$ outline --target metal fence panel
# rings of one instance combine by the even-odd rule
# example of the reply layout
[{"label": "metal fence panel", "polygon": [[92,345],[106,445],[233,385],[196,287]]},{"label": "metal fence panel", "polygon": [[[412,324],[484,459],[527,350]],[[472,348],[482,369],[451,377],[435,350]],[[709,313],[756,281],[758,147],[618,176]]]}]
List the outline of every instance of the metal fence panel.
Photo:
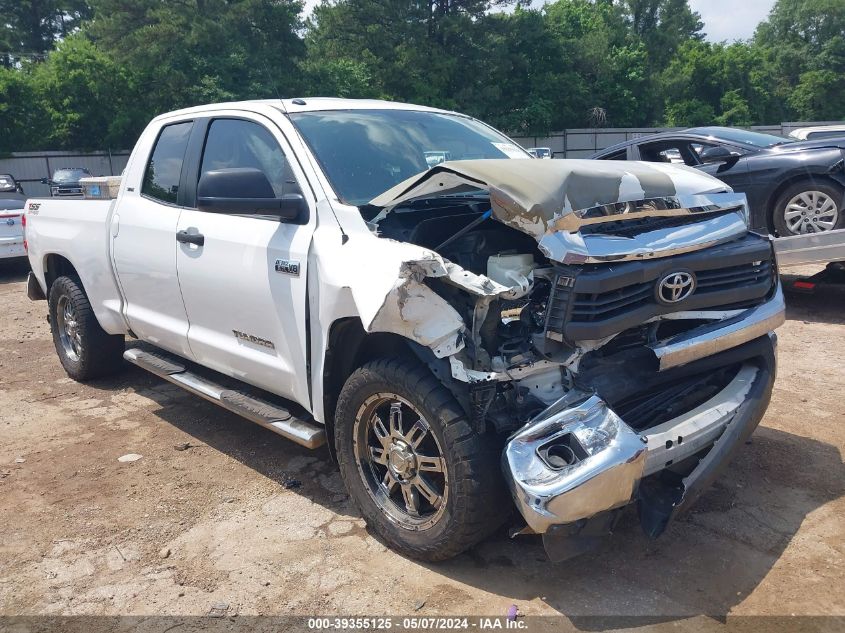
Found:
[{"label": "metal fence panel", "polygon": [[89,153],[75,152],[46,151],[42,152],[19,152],[0,159],[0,173],[9,173],[21,184],[26,195],[34,197],[50,196],[49,186],[41,183],[41,179],[49,179],[56,169],[75,167],[88,169],[93,176],[104,176],[119,175],[125,167],[129,156],[129,151],[109,152],[93,152]]}]

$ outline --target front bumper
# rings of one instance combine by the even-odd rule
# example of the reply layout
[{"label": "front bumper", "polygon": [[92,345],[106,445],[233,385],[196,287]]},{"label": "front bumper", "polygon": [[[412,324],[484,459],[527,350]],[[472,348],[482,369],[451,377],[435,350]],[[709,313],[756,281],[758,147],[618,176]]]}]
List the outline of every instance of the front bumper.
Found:
[{"label": "front bumper", "polygon": [[[531,530],[544,535],[547,550],[553,558],[564,558],[571,554],[553,555],[553,551],[578,553],[579,548],[559,548],[549,541],[560,537],[573,538],[586,528],[592,541],[596,519],[637,500],[644,529],[652,536],[658,536],[677,512],[691,503],[727,463],[734,451],[753,431],[767,408],[775,375],[774,334],[765,336],[762,355],[744,361],[735,377],[713,397],[694,409],[640,433],[626,424],[598,395],[573,391],[539,415],[509,439],[503,455],[503,468],[516,504]],[[662,478],[663,471],[697,454],[701,457],[698,463],[684,475]],[[602,518],[599,522],[606,529],[610,524]]]}]

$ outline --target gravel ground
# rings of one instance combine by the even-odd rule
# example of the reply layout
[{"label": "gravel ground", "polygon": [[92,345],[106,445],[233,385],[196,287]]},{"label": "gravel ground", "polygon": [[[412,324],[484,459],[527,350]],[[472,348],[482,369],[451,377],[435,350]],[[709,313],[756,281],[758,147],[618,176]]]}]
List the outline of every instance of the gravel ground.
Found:
[{"label": "gravel ground", "polygon": [[[227,614],[504,615],[512,603],[526,615],[564,615],[567,628],[591,629],[588,616],[657,616],[653,625],[693,631],[718,625],[718,618],[728,615],[845,615],[845,416],[842,397],[845,390],[845,299],[835,295],[789,297],[788,321],[780,330],[780,367],[771,408],[748,445],[691,512],[674,523],[660,540],[649,541],[629,516],[603,549],[564,564],[547,563],[539,539],[498,534],[457,559],[443,564],[421,564],[395,555],[369,533],[349,500],[325,448],[312,453],[133,367],[110,379],[84,385],[68,380],[55,356],[43,302],[32,303],[25,298],[25,264],[0,262],[0,310],[5,324],[0,339],[0,614],[203,615],[216,606]],[[143,456],[132,463],[117,460],[130,452]]]}]

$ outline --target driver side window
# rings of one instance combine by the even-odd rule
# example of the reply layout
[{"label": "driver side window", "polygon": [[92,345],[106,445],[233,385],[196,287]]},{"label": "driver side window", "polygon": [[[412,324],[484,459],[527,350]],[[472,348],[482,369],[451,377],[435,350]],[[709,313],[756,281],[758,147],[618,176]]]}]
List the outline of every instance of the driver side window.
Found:
[{"label": "driver side window", "polygon": [[251,121],[236,119],[215,119],[210,124],[203,153],[200,175],[208,171],[235,168],[248,168],[260,170],[268,180],[276,198],[280,198],[289,193],[300,193],[300,189],[279,144],[269,131],[261,125]]}]

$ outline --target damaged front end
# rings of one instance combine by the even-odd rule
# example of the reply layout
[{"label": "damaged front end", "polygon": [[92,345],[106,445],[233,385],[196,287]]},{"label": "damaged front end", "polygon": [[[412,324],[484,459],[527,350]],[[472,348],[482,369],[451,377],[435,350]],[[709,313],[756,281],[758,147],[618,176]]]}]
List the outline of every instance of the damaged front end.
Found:
[{"label": "damaged front end", "polygon": [[579,553],[609,531],[621,507],[636,501],[645,532],[656,537],[679,510],[688,505],[756,426],[767,406],[775,371],[773,330],[784,321],[784,304],[770,238],[748,232],[747,201],[707,175],[667,165],[581,161],[484,161],[445,162],[374,199],[370,224],[379,235],[428,249],[429,257],[406,264],[391,300],[385,301],[372,321],[388,329],[397,319],[432,351],[426,362],[466,409],[476,429],[508,436],[502,459],[504,474],[529,531],[542,534],[551,558],[559,559]]},{"label": "damaged front end", "polygon": [[593,547],[612,528],[620,508],[636,501],[643,529],[653,538],[662,533],[670,520],[698,496],[756,427],[768,405],[775,376],[774,337],[764,336],[742,350],[750,356],[730,371],[731,376],[715,394],[697,406],[653,426],[630,425],[596,393],[573,391],[537,416],[509,439],[503,454],[503,466],[515,501],[531,532],[542,534],[547,551],[553,560],[563,560]]}]

